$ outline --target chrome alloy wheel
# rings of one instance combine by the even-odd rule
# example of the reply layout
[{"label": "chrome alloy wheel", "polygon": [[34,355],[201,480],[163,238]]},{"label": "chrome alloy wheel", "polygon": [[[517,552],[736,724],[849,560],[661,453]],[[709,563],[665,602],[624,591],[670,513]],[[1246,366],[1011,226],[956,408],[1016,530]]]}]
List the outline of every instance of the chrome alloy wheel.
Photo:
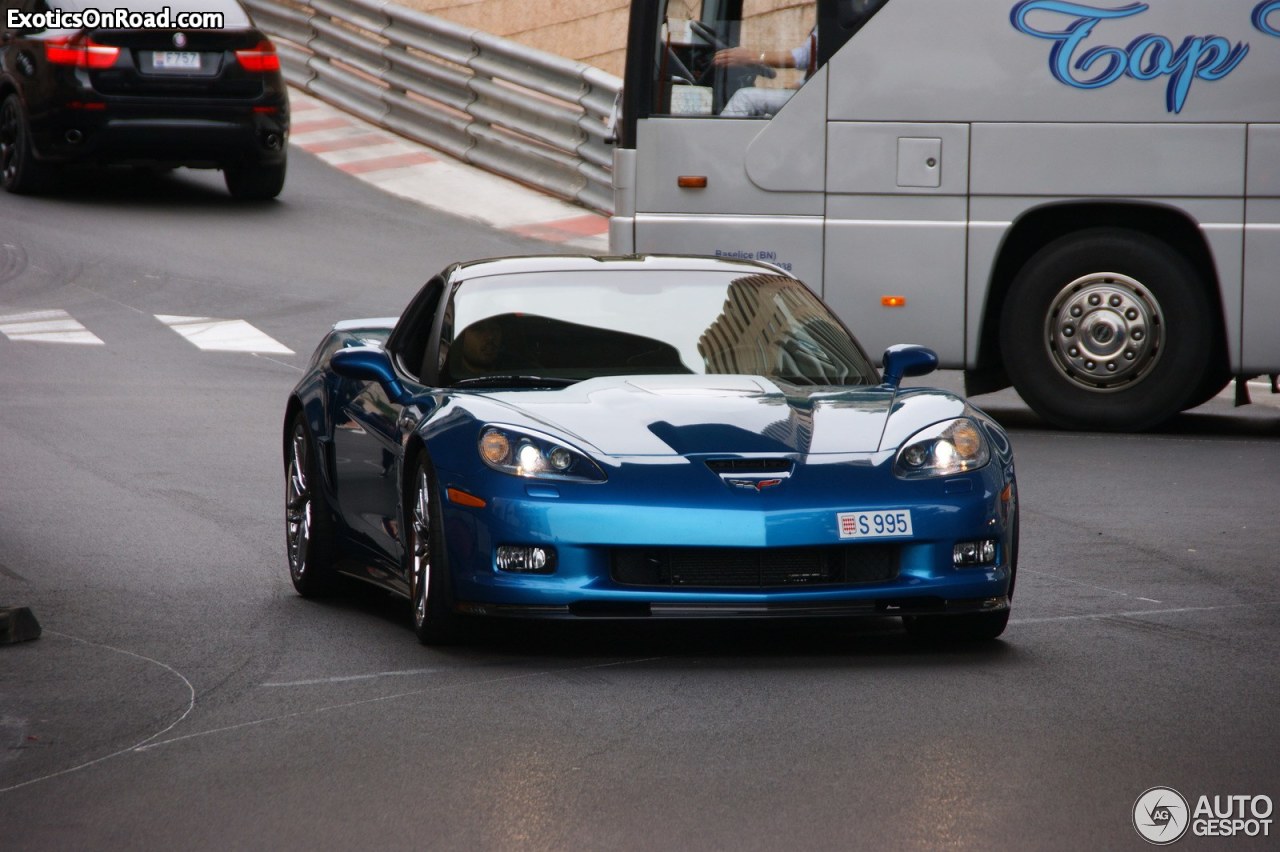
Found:
[{"label": "chrome alloy wheel", "polygon": [[1118,273],[1093,273],[1074,280],[1062,289],[1054,299],[1045,320],[1045,340],[1055,368],[1068,380],[1091,391],[1114,391],[1137,382],[1151,371],[1164,351],[1165,322],[1159,304],[1151,293],[1136,280]]},{"label": "chrome alloy wheel", "polygon": [[430,487],[426,469],[419,467],[411,520],[411,547],[414,618],[416,627],[420,630],[427,621],[431,571],[431,526]]},{"label": "chrome alloy wheel", "polygon": [[290,458],[286,479],[286,513],[288,556],[291,571],[295,578],[301,579],[306,572],[308,551],[311,540],[313,501],[307,477],[306,464],[308,449],[304,424],[300,422],[295,425],[292,437]]}]

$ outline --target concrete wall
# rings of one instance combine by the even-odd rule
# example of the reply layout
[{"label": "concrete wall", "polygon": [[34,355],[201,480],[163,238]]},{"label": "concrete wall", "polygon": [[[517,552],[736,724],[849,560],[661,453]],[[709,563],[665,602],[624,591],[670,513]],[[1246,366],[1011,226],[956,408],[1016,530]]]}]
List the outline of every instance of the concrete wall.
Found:
[{"label": "concrete wall", "polygon": [[[463,25],[469,26],[562,56],[584,62],[619,76],[623,73],[628,22],[629,0],[398,0],[406,5]],[[782,33],[783,44],[798,43],[812,24],[812,3],[807,0],[746,0],[747,14],[758,14],[763,25],[768,18],[768,27]],[[685,0],[686,4],[695,7],[701,4]],[[761,49],[775,45],[759,44]]]},{"label": "concrete wall", "polygon": [[460,24],[469,26],[562,56],[581,61],[621,76],[624,64],[629,4],[626,0],[398,0],[403,4]]}]

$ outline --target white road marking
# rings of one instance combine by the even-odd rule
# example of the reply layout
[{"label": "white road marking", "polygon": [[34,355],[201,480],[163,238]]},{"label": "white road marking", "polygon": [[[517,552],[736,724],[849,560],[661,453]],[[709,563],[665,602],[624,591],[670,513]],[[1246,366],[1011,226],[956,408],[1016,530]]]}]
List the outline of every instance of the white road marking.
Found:
[{"label": "white road marking", "polygon": [[398,677],[431,674],[438,672],[438,669],[413,669],[409,670],[389,671],[368,674],[340,676],[285,682],[269,682],[261,684],[262,687],[290,687],[340,683],[367,680],[388,677]]},{"label": "white road marking", "polygon": [[0,332],[12,341],[24,341],[79,344],[84,345],[103,345],[103,341],[74,319],[65,310],[41,310],[0,316]]},{"label": "white road marking", "polygon": [[1010,618],[1010,625],[1020,625],[1118,618],[1131,618],[1160,615],[1216,612],[1234,609],[1264,606],[1275,606],[1271,601],[1213,606],[1139,610],[1105,613],[1095,613],[1060,616],[1017,618]]},{"label": "white road marking", "polygon": [[192,713],[196,703],[196,691],[190,680],[173,667],[163,662],[137,653],[84,639],[52,630],[46,629],[43,634],[57,636],[78,643],[135,658],[155,665],[167,671],[181,680],[189,695],[187,706],[179,716],[167,726],[145,738],[136,744],[75,766],[22,782],[0,789],[0,793],[4,793],[84,769],[131,752],[144,750],[152,741],[174,729]]},{"label": "white road marking", "polygon": [[1046,572],[1023,568],[1019,570],[1026,574],[1042,576],[1064,583],[1077,585],[1125,597],[1135,597],[1139,600],[1155,603],[1162,602],[1157,600],[1139,596],[1126,592]]},{"label": "white road marking", "polygon": [[[291,687],[341,683],[368,680],[381,678],[423,675],[439,673],[441,669],[422,668],[416,669],[387,671],[365,674],[347,675],[282,682],[263,682],[261,687]],[[611,662],[584,667],[586,670],[634,664],[662,659],[658,657],[646,658]]]},{"label": "white road marking", "polygon": [[295,354],[292,350],[275,340],[244,320],[221,320],[204,317],[193,317],[166,315],[155,315],[156,319],[168,326],[202,350],[280,354]]},{"label": "white road marking", "polygon": [[299,372],[304,372],[304,368],[297,365],[275,359],[259,353],[253,353],[255,357]]},{"label": "white road marking", "polygon": [[417,697],[448,689],[490,685],[545,676],[554,673],[549,671],[539,671],[457,684],[441,685],[412,691],[307,709],[253,720],[227,726],[179,736],[170,739],[151,742],[134,750],[145,751],[192,739],[244,729],[284,720],[315,715],[332,711],[372,705],[408,697]]},{"label": "white road marking", "polygon": [[235,731],[279,721],[324,713],[331,711],[372,705],[408,697],[417,697],[448,690],[472,688],[601,668],[632,665],[664,659],[661,657],[652,657],[573,667],[567,669],[530,672],[457,683],[439,684],[412,691],[319,707],[248,721],[219,728],[178,736],[165,740],[149,742],[135,751],[143,752],[192,739]]}]

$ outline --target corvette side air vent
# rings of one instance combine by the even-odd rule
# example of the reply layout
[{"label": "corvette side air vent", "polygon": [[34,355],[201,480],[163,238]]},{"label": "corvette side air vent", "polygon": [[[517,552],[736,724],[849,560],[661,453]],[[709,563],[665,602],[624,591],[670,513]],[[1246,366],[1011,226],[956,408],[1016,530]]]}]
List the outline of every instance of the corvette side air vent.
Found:
[{"label": "corvette side air vent", "polygon": [[789,473],[793,467],[792,461],[784,458],[739,458],[735,459],[711,459],[706,461],[707,466],[714,472],[721,475],[730,474],[754,474]]}]

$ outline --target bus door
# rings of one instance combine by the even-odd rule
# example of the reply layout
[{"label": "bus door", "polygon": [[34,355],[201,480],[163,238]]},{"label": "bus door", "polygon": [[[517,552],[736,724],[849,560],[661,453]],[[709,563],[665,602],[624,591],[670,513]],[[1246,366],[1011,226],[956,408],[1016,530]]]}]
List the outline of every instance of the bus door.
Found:
[{"label": "bus door", "polygon": [[[826,302],[850,325],[870,354],[877,355],[890,344],[906,342],[926,343],[937,351],[944,367],[965,367],[966,262],[969,236],[968,174],[970,149],[970,125],[935,121],[932,114],[911,114],[898,87],[908,85],[896,72],[905,64],[928,64],[934,57],[908,55],[906,46],[914,43],[916,31],[929,24],[906,2],[842,2],[835,25],[843,40],[852,29],[860,32],[828,64],[832,82],[828,106],[826,244],[824,277]],[[948,71],[940,59],[933,72],[942,78]]]},{"label": "bus door", "polygon": [[634,184],[617,208],[628,234],[614,234],[614,247],[641,252],[676,252],[767,261],[794,272],[821,294],[825,204],[827,75],[821,64],[813,2],[784,4],[771,0],[636,0],[632,14],[622,148],[634,148]]},{"label": "bus door", "polygon": [[1280,361],[1280,335],[1277,331],[1277,319],[1280,315],[1280,124],[1255,124],[1250,127],[1248,137],[1244,296],[1242,318],[1242,346],[1240,371],[1247,375],[1265,373],[1274,374]]}]

